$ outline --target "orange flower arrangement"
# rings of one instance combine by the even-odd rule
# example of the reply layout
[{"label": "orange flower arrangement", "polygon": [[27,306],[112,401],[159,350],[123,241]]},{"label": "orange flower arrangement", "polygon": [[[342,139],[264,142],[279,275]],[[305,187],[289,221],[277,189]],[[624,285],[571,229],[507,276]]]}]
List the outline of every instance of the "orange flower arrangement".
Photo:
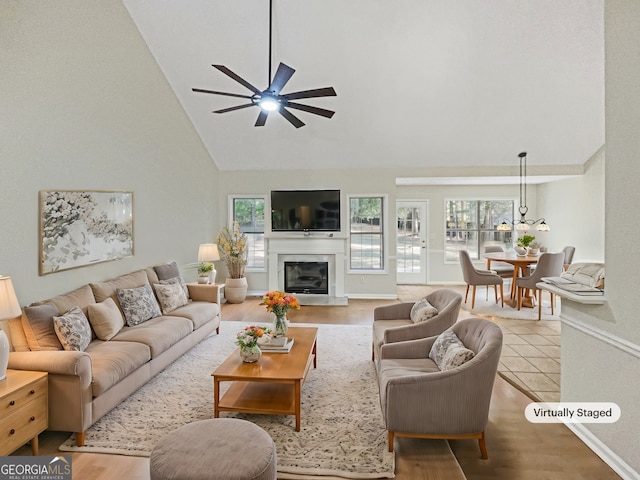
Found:
[{"label": "orange flower arrangement", "polygon": [[279,291],[272,291],[265,294],[260,305],[265,305],[267,311],[274,313],[278,317],[283,317],[289,309],[299,310],[300,306],[298,300],[294,295]]}]

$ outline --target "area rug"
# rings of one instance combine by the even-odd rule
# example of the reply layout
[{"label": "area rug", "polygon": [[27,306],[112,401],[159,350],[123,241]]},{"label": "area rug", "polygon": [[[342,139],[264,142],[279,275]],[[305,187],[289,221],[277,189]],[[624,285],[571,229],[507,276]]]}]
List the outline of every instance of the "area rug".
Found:
[{"label": "area rug", "polygon": [[[388,452],[387,437],[381,412],[375,370],[371,357],[371,327],[358,325],[313,325],[318,327],[318,367],[310,371],[302,390],[301,432],[294,432],[295,417],[222,413],[221,417],[234,417],[250,420],[267,431],[276,442],[278,478],[388,478],[394,478],[394,453]],[[147,456],[162,436],[184,424],[213,417],[213,380],[210,373],[236,348],[234,344],[235,335],[245,325],[239,322],[222,322],[219,335],[210,336],[180,358],[92,426],[86,433],[86,447],[75,447],[73,436],[60,446],[61,451],[90,452]]]},{"label": "area rug", "polygon": [[[487,300],[483,289],[478,289],[476,296],[475,305],[473,309],[471,307],[471,292],[466,303],[462,302],[462,309],[474,315],[490,317],[496,317],[512,319],[533,320],[537,320],[538,316],[538,308],[537,303],[534,308],[522,307],[521,310],[510,306],[506,302],[503,308],[499,300],[496,305],[494,292],[490,290]],[[551,305],[549,300],[549,296],[546,292],[543,296],[542,311],[541,320],[560,320],[561,302],[560,298],[556,296],[556,303],[553,316],[551,313]]]}]

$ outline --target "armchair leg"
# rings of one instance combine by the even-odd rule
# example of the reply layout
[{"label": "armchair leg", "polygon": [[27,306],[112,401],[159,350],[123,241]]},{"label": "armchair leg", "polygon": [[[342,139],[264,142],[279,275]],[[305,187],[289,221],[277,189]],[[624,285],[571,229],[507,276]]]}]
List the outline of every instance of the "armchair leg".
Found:
[{"label": "armchair leg", "polygon": [[[500,291],[501,305],[503,309],[504,307],[504,293],[503,284],[500,284]],[[497,304],[497,300],[496,298],[496,302]]]},{"label": "armchair leg", "polygon": [[478,439],[479,443],[479,447],[481,452],[481,458],[486,460],[488,457],[486,446],[484,431],[483,431],[480,438]]},{"label": "armchair leg", "polygon": [[467,284],[466,289],[465,298],[464,303],[466,304],[468,299],[469,287],[471,285]]},{"label": "armchair leg", "polygon": [[538,321],[542,320],[541,319],[542,301],[543,295],[542,290],[539,290],[538,307]]},{"label": "armchair leg", "polygon": [[472,309],[473,309],[475,305],[476,291],[476,285],[473,285],[472,292]]},{"label": "armchair leg", "polygon": [[85,446],[85,438],[86,432],[75,432],[76,442],[76,443],[78,447],[82,447]]},{"label": "armchair leg", "polygon": [[393,452],[394,450],[394,432],[390,431],[388,433],[389,452]]}]

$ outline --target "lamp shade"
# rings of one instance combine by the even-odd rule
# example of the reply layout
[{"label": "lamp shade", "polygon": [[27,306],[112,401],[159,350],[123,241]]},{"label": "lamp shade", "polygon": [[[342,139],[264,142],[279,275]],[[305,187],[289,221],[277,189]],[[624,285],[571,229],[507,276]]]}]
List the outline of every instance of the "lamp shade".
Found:
[{"label": "lamp shade", "polygon": [[21,315],[21,309],[17,299],[11,279],[9,276],[0,276],[0,320],[4,320],[14,318]]},{"label": "lamp shade", "polygon": [[198,261],[203,262],[212,262],[220,259],[217,245],[212,243],[208,243],[206,244],[200,244],[198,254]]}]

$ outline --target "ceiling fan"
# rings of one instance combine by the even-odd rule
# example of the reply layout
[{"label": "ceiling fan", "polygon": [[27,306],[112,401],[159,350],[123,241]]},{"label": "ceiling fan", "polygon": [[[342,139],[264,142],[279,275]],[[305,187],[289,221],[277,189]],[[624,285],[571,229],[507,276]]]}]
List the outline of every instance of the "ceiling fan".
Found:
[{"label": "ceiling fan", "polygon": [[330,110],[298,103],[292,100],[332,96],[336,96],[335,90],[331,87],[313,89],[283,94],[282,90],[295,72],[295,70],[284,63],[280,62],[274,77],[271,76],[272,52],[272,0],[269,1],[269,67],[268,76],[269,86],[264,90],[260,90],[225,66],[221,65],[211,65],[215,68],[225,74],[251,91],[252,95],[246,95],[195,88],[191,91],[248,99],[249,103],[214,111],[219,114],[256,106],[261,108],[254,127],[264,126],[270,112],[275,110],[279,113],[295,127],[300,128],[306,124],[287,109],[295,109],[329,118],[333,116],[335,112]]}]

